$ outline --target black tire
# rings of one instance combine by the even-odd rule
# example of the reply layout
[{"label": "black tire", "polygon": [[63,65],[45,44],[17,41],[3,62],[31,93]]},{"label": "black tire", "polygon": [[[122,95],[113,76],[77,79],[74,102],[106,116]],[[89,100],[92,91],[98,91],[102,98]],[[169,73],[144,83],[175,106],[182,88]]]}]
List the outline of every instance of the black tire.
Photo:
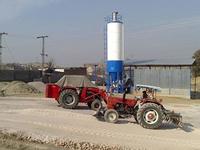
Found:
[{"label": "black tire", "polygon": [[104,118],[106,122],[111,123],[116,123],[118,121],[119,115],[117,111],[113,109],[110,109],[106,110],[106,111],[104,115]]},{"label": "black tire", "polygon": [[161,126],[164,119],[164,115],[162,110],[160,106],[154,103],[147,103],[143,105],[139,108],[139,109],[137,113],[137,120],[140,125],[145,128],[151,129],[155,129],[160,127]]},{"label": "black tire", "polygon": [[136,122],[137,123],[138,123],[137,116],[134,116],[134,118]]},{"label": "black tire", "polygon": [[91,102],[91,109],[96,111],[102,108],[102,105],[101,100],[97,99],[95,99],[95,100]]},{"label": "black tire", "polygon": [[133,115],[136,122],[137,124],[138,122],[137,118],[138,106],[134,108],[134,111]]},{"label": "black tire", "polygon": [[78,104],[79,100],[78,95],[76,92],[76,91],[69,89],[62,91],[59,97],[59,102],[63,108],[70,109],[71,109],[75,108]]},{"label": "black tire", "polygon": [[91,110],[91,104],[92,102],[91,101],[87,103],[88,106]]}]

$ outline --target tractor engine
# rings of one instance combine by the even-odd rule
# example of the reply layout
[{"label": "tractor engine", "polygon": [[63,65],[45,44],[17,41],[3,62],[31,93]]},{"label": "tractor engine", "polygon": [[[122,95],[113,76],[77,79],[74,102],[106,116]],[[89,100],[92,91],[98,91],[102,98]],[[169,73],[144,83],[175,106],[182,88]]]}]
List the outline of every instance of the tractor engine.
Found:
[{"label": "tractor engine", "polygon": [[121,114],[132,114],[134,110],[133,109],[132,107],[128,106],[125,104],[121,103],[117,103],[114,108],[115,110]]}]

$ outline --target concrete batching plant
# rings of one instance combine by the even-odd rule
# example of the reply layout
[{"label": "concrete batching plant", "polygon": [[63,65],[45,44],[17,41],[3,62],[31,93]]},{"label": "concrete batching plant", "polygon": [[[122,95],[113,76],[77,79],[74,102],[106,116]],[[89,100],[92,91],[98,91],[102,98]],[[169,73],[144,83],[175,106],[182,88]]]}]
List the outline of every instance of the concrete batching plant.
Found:
[{"label": "concrete batching plant", "polygon": [[118,12],[113,12],[112,14],[112,18],[111,20],[107,22],[107,63],[106,61],[107,69],[107,89],[109,92],[112,88],[112,92],[116,92],[120,93],[123,92],[123,71],[124,53],[124,26],[123,22],[119,19],[118,14]]}]

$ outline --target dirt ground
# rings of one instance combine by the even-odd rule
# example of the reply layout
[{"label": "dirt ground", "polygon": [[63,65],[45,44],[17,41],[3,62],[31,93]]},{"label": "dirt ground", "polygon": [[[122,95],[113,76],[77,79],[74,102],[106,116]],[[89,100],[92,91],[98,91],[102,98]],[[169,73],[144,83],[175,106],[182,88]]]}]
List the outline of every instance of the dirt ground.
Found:
[{"label": "dirt ground", "polygon": [[26,141],[21,139],[17,134],[8,134],[0,133],[0,150],[37,150],[35,149],[40,150],[58,150],[62,149],[61,147],[57,147],[52,144],[41,144],[39,143]]},{"label": "dirt ground", "polygon": [[[165,107],[181,113],[183,117],[184,127],[183,129],[178,128],[165,122],[160,129],[154,130],[144,129],[136,123],[134,119],[121,120],[116,124],[112,124],[100,121],[93,116],[94,111],[88,109],[87,106],[82,105],[74,110],[68,110],[58,107],[58,104],[53,100],[42,98],[5,97],[0,97],[0,130],[5,130],[10,133],[23,132],[25,137],[29,137],[29,139],[35,139],[32,141],[41,141],[44,143],[48,143],[64,145],[67,147],[69,140],[79,144],[72,144],[73,146],[69,149],[85,149],[84,144],[80,144],[82,142],[88,142],[93,144],[85,146],[91,149],[109,149],[109,146],[113,146],[114,148],[125,149],[156,150],[166,150],[170,149],[183,150],[196,150],[200,149],[200,122],[199,118],[200,110],[200,101],[198,100],[192,101],[184,99],[168,98],[167,97],[163,98]],[[96,145],[104,145],[100,147]],[[66,142],[67,144],[61,144]]]}]

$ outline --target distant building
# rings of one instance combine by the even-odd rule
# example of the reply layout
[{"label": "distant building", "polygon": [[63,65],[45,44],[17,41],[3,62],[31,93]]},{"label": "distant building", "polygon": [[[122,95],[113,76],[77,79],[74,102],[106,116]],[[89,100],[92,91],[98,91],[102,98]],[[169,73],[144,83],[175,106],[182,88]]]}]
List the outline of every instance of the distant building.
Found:
[{"label": "distant building", "polygon": [[134,82],[134,85],[139,84],[145,84],[149,85],[158,86],[162,88],[162,90],[161,95],[172,96],[191,98],[192,94],[192,88],[191,84],[192,76],[191,72],[194,61],[193,59],[169,59],[157,60],[151,59],[153,60],[129,60],[125,61],[125,70],[127,74],[131,77]]},{"label": "distant building", "polygon": [[87,75],[92,76],[96,75],[100,77],[104,77],[105,72],[104,69],[104,65],[100,63],[95,63],[97,64],[93,63],[89,63],[91,64],[84,64],[84,68],[85,67],[87,71]]},{"label": "distant building", "polygon": [[87,75],[87,71],[85,67],[73,67],[69,68],[66,68],[64,69],[64,73],[67,75]]},{"label": "distant building", "polygon": [[[43,77],[43,81],[46,82],[51,82],[55,83],[56,82],[64,75],[87,75],[87,72],[85,67],[76,67],[66,68],[62,68],[58,67],[60,68],[55,68],[51,70],[46,70],[46,76]],[[48,72],[49,71],[51,72]]]}]

